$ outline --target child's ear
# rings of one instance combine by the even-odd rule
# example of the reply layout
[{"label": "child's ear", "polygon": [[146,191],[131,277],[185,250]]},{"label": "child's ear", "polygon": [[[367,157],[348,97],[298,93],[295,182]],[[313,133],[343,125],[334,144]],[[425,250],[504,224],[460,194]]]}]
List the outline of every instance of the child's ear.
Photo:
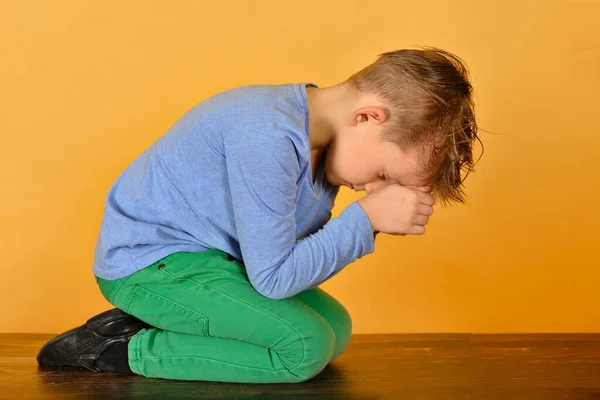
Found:
[{"label": "child's ear", "polygon": [[356,125],[360,123],[369,121],[379,123],[383,123],[388,117],[387,112],[384,108],[380,107],[372,106],[360,108],[354,111],[352,117],[351,125]]}]

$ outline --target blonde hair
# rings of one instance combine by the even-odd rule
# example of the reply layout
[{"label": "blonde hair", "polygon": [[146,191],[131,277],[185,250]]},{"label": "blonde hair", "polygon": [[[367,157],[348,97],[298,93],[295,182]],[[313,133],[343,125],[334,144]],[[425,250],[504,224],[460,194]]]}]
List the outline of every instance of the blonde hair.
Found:
[{"label": "blonde hair", "polygon": [[[384,53],[372,64],[353,75],[346,81],[362,92],[376,94],[387,108],[388,118],[383,127],[383,136],[387,141],[396,143],[403,148],[415,145],[424,145],[423,159],[428,158],[427,162],[422,161],[420,167],[421,171],[431,183],[433,195],[445,205],[449,205],[453,202],[465,203],[466,196],[462,186],[468,174],[474,171],[472,148],[473,143],[476,139],[483,145],[477,135],[477,127],[472,96],[473,90],[468,78],[468,69],[460,58],[446,51],[432,47],[423,47],[417,50],[405,49]],[[461,177],[461,171],[465,171],[465,175]]]}]

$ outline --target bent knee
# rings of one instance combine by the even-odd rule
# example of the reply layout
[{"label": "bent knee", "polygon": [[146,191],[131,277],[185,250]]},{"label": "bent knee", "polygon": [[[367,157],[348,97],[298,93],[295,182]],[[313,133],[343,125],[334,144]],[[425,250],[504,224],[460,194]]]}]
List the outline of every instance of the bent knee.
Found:
[{"label": "bent knee", "polygon": [[301,328],[295,331],[296,338],[283,347],[271,350],[276,352],[281,363],[288,371],[290,375],[290,382],[302,382],[312,378],[321,372],[330,361],[335,351],[336,343],[335,333],[329,324],[322,318],[316,319],[304,324]]},{"label": "bent knee", "polygon": [[336,341],[331,361],[339,357],[345,350],[347,348],[351,338],[352,330],[352,320],[350,314],[341,304],[337,311],[336,320],[332,327],[335,333]]}]

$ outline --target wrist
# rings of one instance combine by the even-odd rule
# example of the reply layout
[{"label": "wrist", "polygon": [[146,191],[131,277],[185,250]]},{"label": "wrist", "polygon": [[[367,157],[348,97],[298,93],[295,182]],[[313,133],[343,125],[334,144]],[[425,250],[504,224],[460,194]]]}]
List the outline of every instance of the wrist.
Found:
[{"label": "wrist", "polygon": [[363,211],[369,222],[370,227],[374,234],[379,233],[379,230],[374,226],[373,221],[370,216],[368,212],[367,213],[367,208],[363,201],[365,199],[364,198],[357,201],[356,202],[361,208]]}]

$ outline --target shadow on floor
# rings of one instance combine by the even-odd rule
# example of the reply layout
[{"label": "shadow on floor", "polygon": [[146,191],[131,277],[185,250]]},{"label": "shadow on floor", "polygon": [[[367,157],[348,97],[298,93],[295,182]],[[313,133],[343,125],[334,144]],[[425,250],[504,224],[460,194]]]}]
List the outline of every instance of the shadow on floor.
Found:
[{"label": "shadow on floor", "polygon": [[356,394],[356,387],[346,378],[341,370],[330,364],[316,377],[309,381],[297,384],[246,384],[194,381],[179,381],[147,378],[139,376],[126,376],[108,373],[95,373],[79,368],[70,367],[47,369],[39,368],[39,390],[47,395],[68,398],[96,400],[126,399],[147,400],[178,399],[182,400],[207,399],[231,400],[236,399],[278,399],[283,398],[291,400],[317,399],[346,400],[362,400],[381,399],[381,396]]}]

